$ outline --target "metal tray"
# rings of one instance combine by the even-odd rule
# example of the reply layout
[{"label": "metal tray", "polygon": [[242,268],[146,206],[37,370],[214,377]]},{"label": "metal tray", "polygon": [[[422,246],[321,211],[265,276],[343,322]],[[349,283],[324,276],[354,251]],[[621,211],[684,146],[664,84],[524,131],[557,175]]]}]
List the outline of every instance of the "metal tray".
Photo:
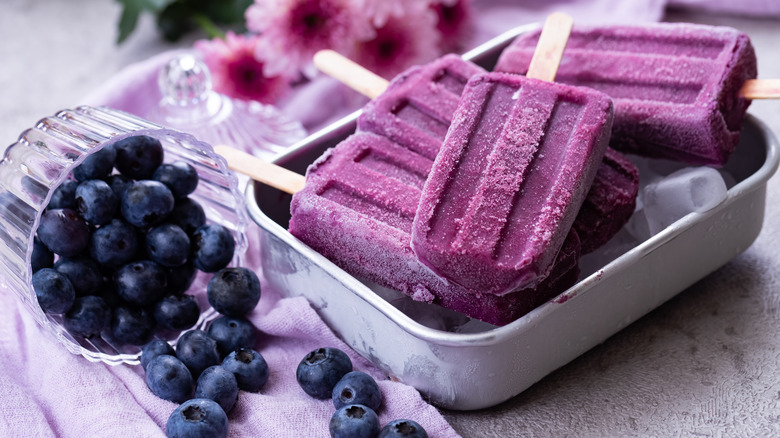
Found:
[{"label": "metal tray", "polygon": [[[494,406],[516,395],[555,370],[595,346],[741,253],[756,239],[763,223],[767,181],[778,167],[778,141],[763,123],[748,115],[743,127],[740,145],[725,169],[736,179],[723,202],[707,212],[688,214],[661,232],[626,251],[555,298],[506,326],[494,327],[433,305],[415,302],[401,294],[356,279],[288,233],[290,196],[261,184],[248,184],[246,194],[248,213],[261,229],[260,250],[266,284],[288,296],[304,295],[328,325],[350,346],[398,380],[413,386],[437,406],[450,409],[471,410]],[[357,112],[302,141],[273,161],[301,174],[312,161],[354,131]],[[500,52],[514,37],[535,27],[526,25],[508,32],[463,56],[491,69]]]}]

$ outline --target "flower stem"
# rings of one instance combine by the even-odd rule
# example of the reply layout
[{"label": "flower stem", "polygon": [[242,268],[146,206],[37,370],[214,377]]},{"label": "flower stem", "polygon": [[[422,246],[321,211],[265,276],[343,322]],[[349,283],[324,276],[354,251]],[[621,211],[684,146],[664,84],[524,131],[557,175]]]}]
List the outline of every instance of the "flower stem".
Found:
[{"label": "flower stem", "polygon": [[193,21],[204,31],[209,38],[216,38],[225,39],[225,33],[207,16],[201,13],[195,12],[192,16]]}]

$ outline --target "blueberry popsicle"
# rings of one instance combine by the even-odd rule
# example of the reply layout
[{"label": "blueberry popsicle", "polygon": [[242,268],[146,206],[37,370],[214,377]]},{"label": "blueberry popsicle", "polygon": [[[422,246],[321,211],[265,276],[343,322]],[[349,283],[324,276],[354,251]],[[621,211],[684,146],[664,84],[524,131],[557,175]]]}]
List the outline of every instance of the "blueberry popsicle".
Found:
[{"label": "blueberry popsicle", "polygon": [[[371,132],[383,136],[433,161],[438,154],[467,80],[476,74],[485,73],[484,69],[456,55],[446,55],[426,65],[412,67],[389,82],[335,52],[322,50],[315,55],[314,62],[318,68],[372,99],[363,109],[357,123],[359,131]],[[589,248],[589,252],[606,242],[624,225],[633,212],[638,183],[634,165],[614,150],[610,150],[610,156],[615,158],[602,164],[593,186],[597,191],[589,194],[582,213],[584,223],[578,229],[584,248]],[[603,214],[597,217],[593,216],[595,210]],[[620,163],[620,169],[612,169],[616,163]]]},{"label": "blueberry popsicle", "polygon": [[535,288],[501,296],[487,294],[443,281],[420,263],[411,250],[411,229],[420,193],[432,164],[431,160],[382,136],[364,132],[358,132],[328,151],[308,168],[305,188],[293,196],[289,232],[352,275],[402,292],[417,300],[434,303],[496,325],[504,325],[516,319],[574,284],[578,276],[579,240],[575,231],[570,232],[549,276]]},{"label": "blueberry popsicle", "polygon": [[612,101],[604,93],[581,87],[573,87],[505,73],[489,73],[472,77],[465,89],[449,130],[424,187],[412,229],[412,248],[420,261],[445,279],[467,288],[500,295],[535,285],[546,278],[595,176],[608,144],[612,118]]},{"label": "blueberry popsicle", "polygon": [[386,137],[434,161],[439,151],[466,83],[474,75],[487,72],[484,69],[451,53],[426,65],[413,67],[400,74],[392,80],[385,91],[365,106],[358,120],[358,130],[372,132]]},{"label": "blueberry popsicle", "polygon": [[[742,121],[750,102],[740,91],[746,81],[756,77],[756,57],[748,36],[732,28],[687,24],[653,24],[642,26],[618,26],[574,29],[558,72],[557,82],[590,87],[608,93],[615,101],[615,116],[611,145],[617,149],[651,157],[672,159],[692,164],[723,165],[737,145]],[[535,32],[517,38],[502,54],[496,67],[496,71],[526,74],[540,32]]]},{"label": "blueberry popsicle", "polygon": [[607,148],[606,152],[592,184],[574,222],[573,228],[577,231],[581,242],[581,254],[591,253],[608,242],[628,221],[635,210],[639,184],[638,169],[630,160],[612,148]]}]

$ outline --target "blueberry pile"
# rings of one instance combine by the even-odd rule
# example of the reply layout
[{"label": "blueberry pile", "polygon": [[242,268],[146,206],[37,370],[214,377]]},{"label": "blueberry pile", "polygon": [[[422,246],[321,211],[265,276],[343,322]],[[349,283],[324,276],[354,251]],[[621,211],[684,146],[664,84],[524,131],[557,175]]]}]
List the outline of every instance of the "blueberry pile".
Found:
[{"label": "blueberry pile", "polygon": [[[227,415],[233,408],[239,396],[239,391],[259,392],[269,379],[269,368],[263,356],[253,349],[257,333],[253,325],[243,317],[231,317],[223,315],[211,322],[207,331],[194,329],[187,331],[179,338],[175,350],[167,341],[155,339],[144,346],[141,357],[141,364],[145,371],[145,379],[148,387],[158,397],[181,404],[170,416],[166,425],[167,437],[223,437],[227,435],[228,427]],[[244,314],[253,309],[253,305],[244,310]]]},{"label": "blueberry pile", "polygon": [[[183,162],[163,163],[164,151],[160,141],[150,136],[139,135],[126,138],[89,155],[52,194],[50,201],[41,217],[34,242],[31,262],[33,273],[32,284],[42,311],[51,314],[62,314],[63,326],[72,333],[89,338],[100,336],[115,345],[144,345],[160,330],[177,332],[191,328],[198,321],[201,311],[193,296],[186,294],[199,270],[223,278],[235,278],[234,268],[222,272],[234,256],[235,242],[229,230],[217,224],[207,223],[203,207],[190,197],[198,185],[198,174],[192,166]],[[239,298],[224,299],[222,290],[215,292],[215,303],[224,306],[254,307],[259,297],[259,283],[243,287]]]},{"label": "blueberry pile", "polygon": [[374,379],[364,372],[354,371],[351,361],[345,353],[337,348],[325,347],[309,352],[299,364],[295,374],[298,382],[306,394],[319,399],[331,399],[336,409],[330,421],[329,430],[332,438],[391,438],[396,437],[419,438],[428,438],[427,431],[413,420],[395,420],[390,422],[381,429],[376,411],[380,408],[382,400],[380,389]]},{"label": "blueberry pile", "polygon": [[[208,300],[223,315],[211,321],[207,330],[192,329],[184,332],[178,339],[175,349],[166,341],[159,339],[152,340],[143,347],[140,362],[145,371],[145,380],[150,390],[158,397],[181,404],[170,416],[166,426],[166,434],[170,437],[223,437],[227,435],[228,424],[227,414],[233,409],[240,391],[259,392],[269,379],[269,368],[263,356],[253,349],[257,335],[257,329],[244,317],[258,305],[261,293],[259,280],[252,270],[240,268],[222,268],[213,276],[206,289]],[[162,309],[171,304],[164,300],[159,302],[156,310]],[[229,316],[224,313],[224,309],[229,309]]]}]

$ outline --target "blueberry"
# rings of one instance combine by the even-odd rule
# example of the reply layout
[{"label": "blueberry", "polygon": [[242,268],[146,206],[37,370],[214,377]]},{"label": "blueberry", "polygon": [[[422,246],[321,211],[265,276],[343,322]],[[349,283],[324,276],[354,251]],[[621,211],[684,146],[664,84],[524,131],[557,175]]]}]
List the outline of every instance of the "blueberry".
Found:
[{"label": "blueberry", "polygon": [[102,225],[110,222],[113,218],[117,209],[118,204],[118,200],[114,192],[104,180],[92,179],[83,182],[77,187],[75,195],[76,204],[78,213],[88,222],[94,225]]},{"label": "blueberry", "polygon": [[102,289],[99,296],[101,296],[110,308],[113,309],[117,307],[127,305],[127,303],[117,294],[116,287],[111,278],[106,278],[104,277]]},{"label": "blueberry", "polygon": [[51,210],[47,210],[41,217],[37,232],[40,240],[47,248],[54,253],[64,257],[72,257],[81,253],[88,245],[90,238],[90,231],[87,224],[75,211],[68,209],[55,209]]},{"label": "blueberry", "polygon": [[63,321],[65,328],[72,332],[88,338],[95,336],[99,336],[102,330],[109,325],[111,316],[111,311],[106,303],[101,297],[90,295],[76,298],[74,304],[66,314]]},{"label": "blueberry", "polygon": [[200,227],[206,224],[206,216],[202,206],[196,201],[190,198],[177,199],[173,210],[169,215],[166,220],[170,223],[177,225],[185,231],[190,236]]},{"label": "blueberry", "polygon": [[165,430],[167,438],[226,438],[228,430],[228,420],[227,416],[220,406],[212,400],[208,399],[193,399],[185,402],[175,409],[167,421]]},{"label": "blueberry", "polygon": [[103,282],[101,271],[95,262],[91,259],[87,257],[70,258],[62,257],[54,264],[54,269],[66,276],[70,281],[73,286],[77,296],[93,295],[98,294]]},{"label": "blueberry", "polygon": [[66,180],[54,190],[47,206],[47,209],[76,209],[75,194],[76,189],[79,184],[76,180]]},{"label": "blueberry", "polygon": [[152,261],[148,260],[142,260],[127,264],[118,269],[114,278],[118,293],[123,299],[129,303],[140,306],[147,306],[159,300],[166,293],[167,277],[167,273],[164,268]]},{"label": "blueberry", "polygon": [[209,367],[220,363],[220,359],[215,340],[207,335],[204,331],[195,329],[185,332],[178,340],[176,348],[176,355],[187,367],[191,372],[193,377],[197,379],[204,370]]},{"label": "blueberry", "polygon": [[36,236],[33,241],[33,248],[31,256],[31,268],[33,273],[43,268],[51,268],[53,265],[54,255]]},{"label": "blueberry", "polygon": [[378,434],[380,429],[378,417],[372,409],[362,405],[356,404],[351,404],[339,408],[333,415],[330,421],[329,428],[331,437],[336,438],[375,438]]},{"label": "blueberry", "polygon": [[121,344],[142,345],[146,344],[153,334],[155,327],[155,321],[151,313],[144,309],[140,309],[123,306],[119,306],[114,309],[111,322],[111,334],[113,338]]},{"label": "blueberry", "polygon": [[148,343],[143,347],[140,359],[140,363],[145,371],[151,360],[158,356],[163,355],[175,356],[175,351],[169,343],[161,339],[154,339]]},{"label": "blueberry", "polygon": [[187,400],[191,397],[193,391],[194,381],[190,372],[187,368],[180,360],[173,356],[169,355],[158,355],[149,362],[146,367],[145,379],[148,387],[157,397],[177,403],[181,403]]},{"label": "blueberry", "polygon": [[187,197],[190,193],[194,192],[198,184],[199,178],[197,172],[194,167],[184,162],[174,162],[160,165],[155,171],[152,178],[153,179],[162,183],[169,187],[176,199]]},{"label": "blueberry", "polygon": [[127,222],[139,228],[145,229],[162,221],[173,210],[174,204],[174,197],[170,190],[163,184],[159,182],[150,180],[143,180],[136,182],[126,190],[121,201],[121,213]]},{"label": "blueberry", "polygon": [[200,315],[200,309],[194,297],[190,295],[170,295],[163,298],[155,304],[154,311],[154,315],[155,319],[159,325],[165,328],[179,331],[188,329],[196,324]]},{"label": "blueberry", "polygon": [[115,268],[126,264],[134,260],[137,256],[139,244],[137,230],[133,227],[120,219],[113,219],[110,223],[99,228],[92,233],[89,244],[89,252],[93,260],[106,267]]},{"label": "blueberry", "polygon": [[146,234],[146,247],[149,258],[163,266],[170,267],[177,267],[185,264],[189,255],[190,249],[190,240],[188,236],[181,228],[176,225],[170,224],[164,224],[153,228]]},{"label": "blueberry", "polygon": [[167,269],[168,279],[168,292],[172,294],[180,294],[186,292],[192,284],[196,278],[197,270],[192,263],[187,263],[181,266]]},{"label": "blueberry", "polygon": [[233,373],[236,379],[239,389],[251,392],[259,392],[266,383],[269,376],[269,368],[266,361],[260,353],[248,348],[240,348],[230,353],[222,362],[222,367]]},{"label": "blueberry", "polygon": [[221,357],[225,357],[230,353],[240,348],[253,348],[256,337],[256,328],[247,320],[243,318],[235,318],[223,316],[213,320],[208,329],[209,336],[216,340]]},{"label": "blueberry", "polygon": [[191,239],[193,252],[193,261],[197,269],[206,272],[215,272],[227,266],[232,259],[235,249],[235,242],[232,235],[228,229],[218,224],[207,224],[198,228],[193,234]]},{"label": "blueberry", "polygon": [[98,151],[92,153],[77,167],[73,171],[73,176],[79,181],[83,181],[93,179],[102,179],[106,177],[112,172],[116,157],[116,152],[112,144]]},{"label": "blueberry", "polygon": [[299,364],[296,371],[296,377],[299,384],[304,391],[311,396],[320,399],[324,399],[331,398],[333,389],[341,378],[346,374],[352,370],[352,364],[350,358],[342,351],[336,348],[328,347],[324,347],[313,351],[307,354]]},{"label": "blueberry", "polygon": [[32,284],[39,304],[45,313],[61,314],[67,312],[71,307],[75,300],[75,291],[72,285],[66,276],[50,268],[43,268],[34,273],[32,277]]},{"label": "blueberry", "polygon": [[205,398],[213,400],[218,403],[227,414],[231,411],[237,400],[239,390],[235,376],[229,371],[218,365],[205,369],[197,380],[194,398]]},{"label": "blueberry", "polygon": [[413,420],[399,419],[398,420],[394,420],[386,424],[379,433],[378,438],[428,438],[428,434],[422,426]]},{"label": "blueberry", "polygon": [[126,191],[134,182],[133,180],[123,175],[119,174],[113,174],[106,178],[106,182],[111,188],[118,200],[121,200],[124,195]]},{"label": "blueberry", "polygon": [[151,178],[154,172],[163,162],[164,152],[162,145],[159,140],[149,136],[141,135],[126,138],[115,143],[114,147],[116,151],[116,159],[115,166],[120,173],[128,177],[136,180],[147,179]]},{"label": "blueberry", "polygon": [[220,269],[212,278],[207,285],[207,294],[208,300],[212,307],[220,313],[227,316],[239,317],[248,313],[254,309],[259,301],[261,294],[260,282],[256,274],[247,268],[236,267]]},{"label": "blueberry", "polygon": [[337,409],[350,404],[358,404],[367,406],[376,411],[380,406],[382,399],[380,390],[374,379],[369,375],[360,371],[352,371],[343,376],[332,390],[332,398],[334,405]]}]

